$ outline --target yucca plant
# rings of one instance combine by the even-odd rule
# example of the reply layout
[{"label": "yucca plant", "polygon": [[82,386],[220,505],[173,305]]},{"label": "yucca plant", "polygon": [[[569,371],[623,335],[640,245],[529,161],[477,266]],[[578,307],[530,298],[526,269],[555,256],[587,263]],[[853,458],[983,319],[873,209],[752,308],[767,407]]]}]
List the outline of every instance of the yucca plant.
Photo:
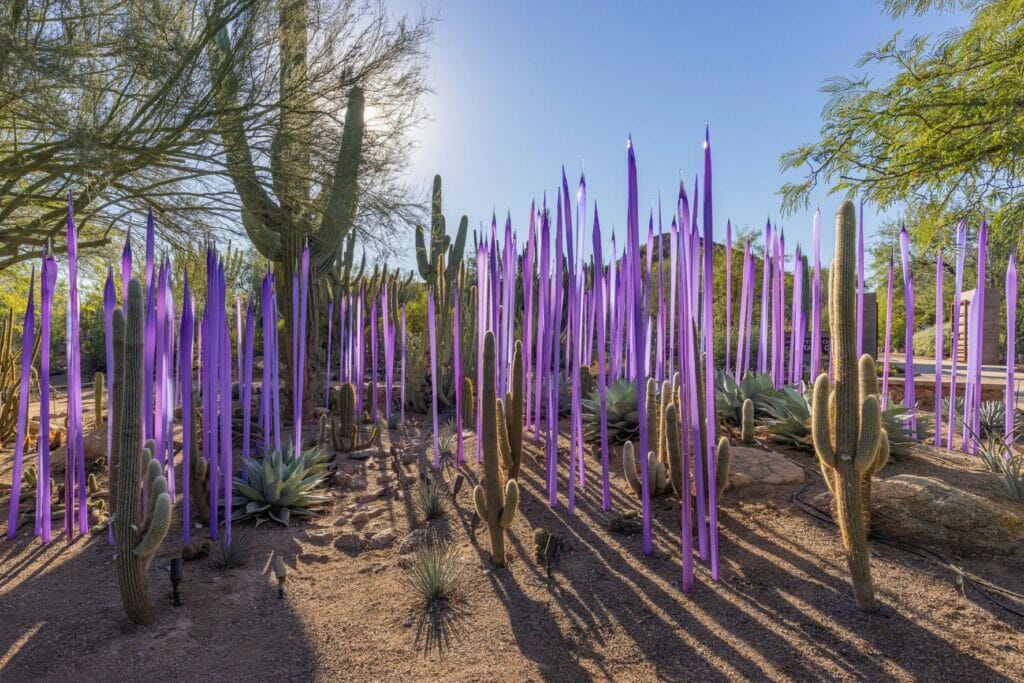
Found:
[{"label": "yucca plant", "polygon": [[1015,454],[1011,446],[1001,437],[989,437],[980,443],[978,454],[989,471],[996,475],[1008,497],[1016,501],[1024,501],[1024,454]]},{"label": "yucca plant", "polygon": [[[1006,419],[1006,404],[1001,401],[984,401],[980,404],[979,417],[979,423],[980,439],[1001,438],[1005,435]],[[956,396],[954,406],[954,421],[957,431],[963,431],[963,418],[965,410],[964,397]],[[1024,411],[1014,411],[1014,431],[1015,439],[1024,434]],[[950,401],[948,396],[942,400],[942,415],[949,415]]]},{"label": "yucca plant", "polygon": [[431,545],[419,550],[414,557],[407,576],[407,583],[417,598],[417,603],[424,611],[428,611],[443,603],[451,602],[457,598],[460,572],[457,555],[454,549]]},{"label": "yucca plant", "polygon": [[[630,441],[639,441],[639,419],[636,384],[626,380],[621,380],[608,387],[606,397],[608,432],[609,444],[620,445]],[[595,393],[590,398],[582,400],[584,431],[586,440],[591,443],[600,443],[601,415],[601,403]]]},{"label": "yucca plant", "polygon": [[420,509],[426,520],[433,520],[443,515],[446,509],[446,504],[448,492],[446,487],[442,483],[431,480],[420,485],[417,494],[417,499]]},{"label": "yucca plant", "polygon": [[292,516],[308,517],[317,514],[310,508],[328,501],[329,497],[310,493],[326,478],[327,462],[331,453],[320,449],[310,449],[295,458],[291,446],[268,451],[262,459],[249,459],[244,462],[248,475],[248,482],[238,477],[234,477],[233,513],[232,520],[239,521],[255,518],[257,526],[268,519],[287,525]]}]

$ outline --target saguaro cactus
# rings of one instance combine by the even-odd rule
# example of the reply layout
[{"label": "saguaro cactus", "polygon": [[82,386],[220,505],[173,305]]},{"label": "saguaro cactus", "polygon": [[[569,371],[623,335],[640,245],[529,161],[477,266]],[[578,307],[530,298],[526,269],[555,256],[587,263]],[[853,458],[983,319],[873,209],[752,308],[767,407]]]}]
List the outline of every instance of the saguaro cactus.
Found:
[{"label": "saguaro cactus", "polygon": [[860,377],[860,371],[868,369],[872,361],[862,359],[859,368],[856,356],[856,213],[852,202],[845,201],[837,214],[835,255],[830,273],[830,321],[835,377],[834,386],[823,372],[815,382],[812,401],[812,438],[822,471],[836,500],[836,512],[857,603],[862,610],[874,611],[877,607],[871,578],[862,482],[876,470],[882,442],[881,413],[878,397],[863,391],[876,383],[872,366],[871,377]]},{"label": "saguaro cactus", "polygon": [[479,436],[482,446],[484,473],[482,482],[474,488],[474,501],[477,513],[487,524],[490,537],[492,558],[495,565],[501,567],[506,566],[503,529],[509,527],[514,517],[519,499],[519,489],[516,480],[511,478],[502,486],[499,456],[498,411],[495,384],[495,341],[493,332],[488,331],[484,338],[482,377],[480,381],[481,398],[485,407],[482,417],[482,430]]},{"label": "saguaro cactus", "polygon": [[[111,407],[114,435],[111,457],[112,477],[110,491],[115,537],[115,567],[123,605],[130,619],[137,624],[150,624],[154,618],[154,609],[147,592],[147,572],[151,561],[170,527],[172,504],[160,464],[154,458],[152,441],[141,449],[144,309],[141,283],[134,279],[128,284],[127,317],[119,310],[114,311],[113,326],[115,353],[115,381]],[[143,475],[147,491],[147,506],[143,514],[141,501]]]}]

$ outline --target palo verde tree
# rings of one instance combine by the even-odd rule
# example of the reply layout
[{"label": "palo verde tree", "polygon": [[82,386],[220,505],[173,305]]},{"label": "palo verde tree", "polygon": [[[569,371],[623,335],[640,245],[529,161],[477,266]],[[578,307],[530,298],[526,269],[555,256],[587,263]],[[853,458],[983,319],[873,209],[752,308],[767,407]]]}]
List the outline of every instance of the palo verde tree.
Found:
[{"label": "palo verde tree", "polygon": [[881,207],[905,204],[909,216],[908,227],[924,245],[935,245],[951,234],[961,217],[976,225],[980,216],[987,217],[994,242],[1013,242],[1024,249],[1024,195],[1020,179],[1024,174],[1024,34],[1024,3],[1019,0],[884,0],[883,7],[892,17],[958,8],[970,11],[970,24],[935,37],[916,36],[904,41],[898,35],[862,56],[859,66],[874,65],[893,76],[880,83],[865,75],[829,79],[822,90],[830,97],[825,107],[819,141],[802,145],[781,155],[781,169],[803,169],[807,174],[799,181],[783,185],[780,192],[786,211],[808,206],[810,190],[822,184],[833,191],[862,198]]}]

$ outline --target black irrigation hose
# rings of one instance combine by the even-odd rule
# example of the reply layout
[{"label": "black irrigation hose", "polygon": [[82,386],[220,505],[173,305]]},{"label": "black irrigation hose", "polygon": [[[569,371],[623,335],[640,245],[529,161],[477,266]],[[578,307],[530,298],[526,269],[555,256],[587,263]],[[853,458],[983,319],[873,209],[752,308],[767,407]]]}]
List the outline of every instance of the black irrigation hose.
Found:
[{"label": "black irrigation hose", "polygon": [[[1011,598],[1020,604],[1024,604],[1024,595],[999,586],[980,578],[972,576],[940,554],[917,545],[903,542],[873,533],[871,540],[902,551],[928,561],[953,572],[955,585],[959,586],[966,598],[966,587],[972,588],[991,603],[1019,617],[1024,618],[1024,612],[996,597],[993,592]],[[810,475],[810,481],[792,494],[791,500],[799,511],[829,525],[837,526],[830,513],[801,498],[817,481],[820,475],[812,469],[800,464],[801,468]]]}]

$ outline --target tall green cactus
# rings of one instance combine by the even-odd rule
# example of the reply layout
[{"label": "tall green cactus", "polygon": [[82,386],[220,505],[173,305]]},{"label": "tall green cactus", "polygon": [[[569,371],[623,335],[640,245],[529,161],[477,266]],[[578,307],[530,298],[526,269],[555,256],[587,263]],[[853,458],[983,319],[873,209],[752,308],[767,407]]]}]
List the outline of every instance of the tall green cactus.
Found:
[{"label": "tall green cactus", "polygon": [[96,372],[94,376],[94,427],[97,428],[103,423],[103,418],[104,374],[101,372]]},{"label": "tall green cactus", "polygon": [[495,565],[502,567],[506,565],[503,529],[510,526],[518,506],[519,488],[516,480],[510,478],[502,488],[502,475],[499,466],[499,435],[498,420],[500,407],[496,397],[495,380],[495,341],[493,332],[488,331],[484,337],[483,358],[483,374],[480,385],[481,397],[484,406],[481,433],[478,437],[482,444],[484,472],[482,482],[474,488],[474,501],[477,514],[487,524],[490,536],[492,559]]},{"label": "tall green cactus", "polygon": [[505,405],[505,413],[510,450],[510,466],[508,470],[508,478],[518,480],[521,465],[524,423],[523,418],[523,386],[524,382],[523,373],[522,342],[517,339],[512,359],[511,376],[511,388],[506,398]]},{"label": "tall green cactus", "polygon": [[[439,175],[434,177],[431,213],[431,224],[428,245],[424,227],[417,225],[415,233],[417,264],[419,273],[433,294],[436,306],[436,324],[437,357],[443,360],[438,370],[439,378],[437,382],[438,397],[444,405],[450,405],[454,398],[454,374],[447,363],[452,356],[455,335],[452,306],[459,305],[463,311],[475,310],[467,304],[470,294],[466,286],[464,255],[468,226],[468,217],[462,216],[454,242],[446,231],[446,223],[442,211],[441,180]],[[464,334],[461,338],[463,355],[468,352],[467,339]],[[454,288],[459,287],[460,301],[454,301]],[[424,355],[418,359],[414,357],[414,363],[421,362]],[[469,328],[465,317],[462,328]]]},{"label": "tall green cactus", "polygon": [[[114,434],[111,462],[112,474],[110,491],[115,540],[115,567],[123,605],[130,619],[137,624],[150,624],[156,616],[147,591],[147,571],[156,551],[166,535],[170,525],[172,504],[160,464],[153,457],[154,446],[151,441],[141,449],[143,357],[143,336],[144,316],[142,286],[136,278],[129,283],[126,318],[119,309],[115,309],[113,324],[115,356],[115,383],[111,406]],[[147,507],[143,514],[141,499],[144,476],[147,493]]]},{"label": "tall green cactus", "polygon": [[[867,356],[858,363],[856,356],[856,212],[852,202],[845,201],[837,214],[835,254],[830,272],[830,322],[835,378],[834,386],[825,372],[814,383],[812,402],[812,434],[815,450],[824,476],[835,496],[836,511],[857,604],[864,612],[877,610],[870,569],[864,501],[863,480],[879,468],[879,457],[882,453],[883,434],[879,400],[870,391],[876,380],[872,361]],[[870,377],[861,377],[861,370],[866,374],[870,366]]]}]

